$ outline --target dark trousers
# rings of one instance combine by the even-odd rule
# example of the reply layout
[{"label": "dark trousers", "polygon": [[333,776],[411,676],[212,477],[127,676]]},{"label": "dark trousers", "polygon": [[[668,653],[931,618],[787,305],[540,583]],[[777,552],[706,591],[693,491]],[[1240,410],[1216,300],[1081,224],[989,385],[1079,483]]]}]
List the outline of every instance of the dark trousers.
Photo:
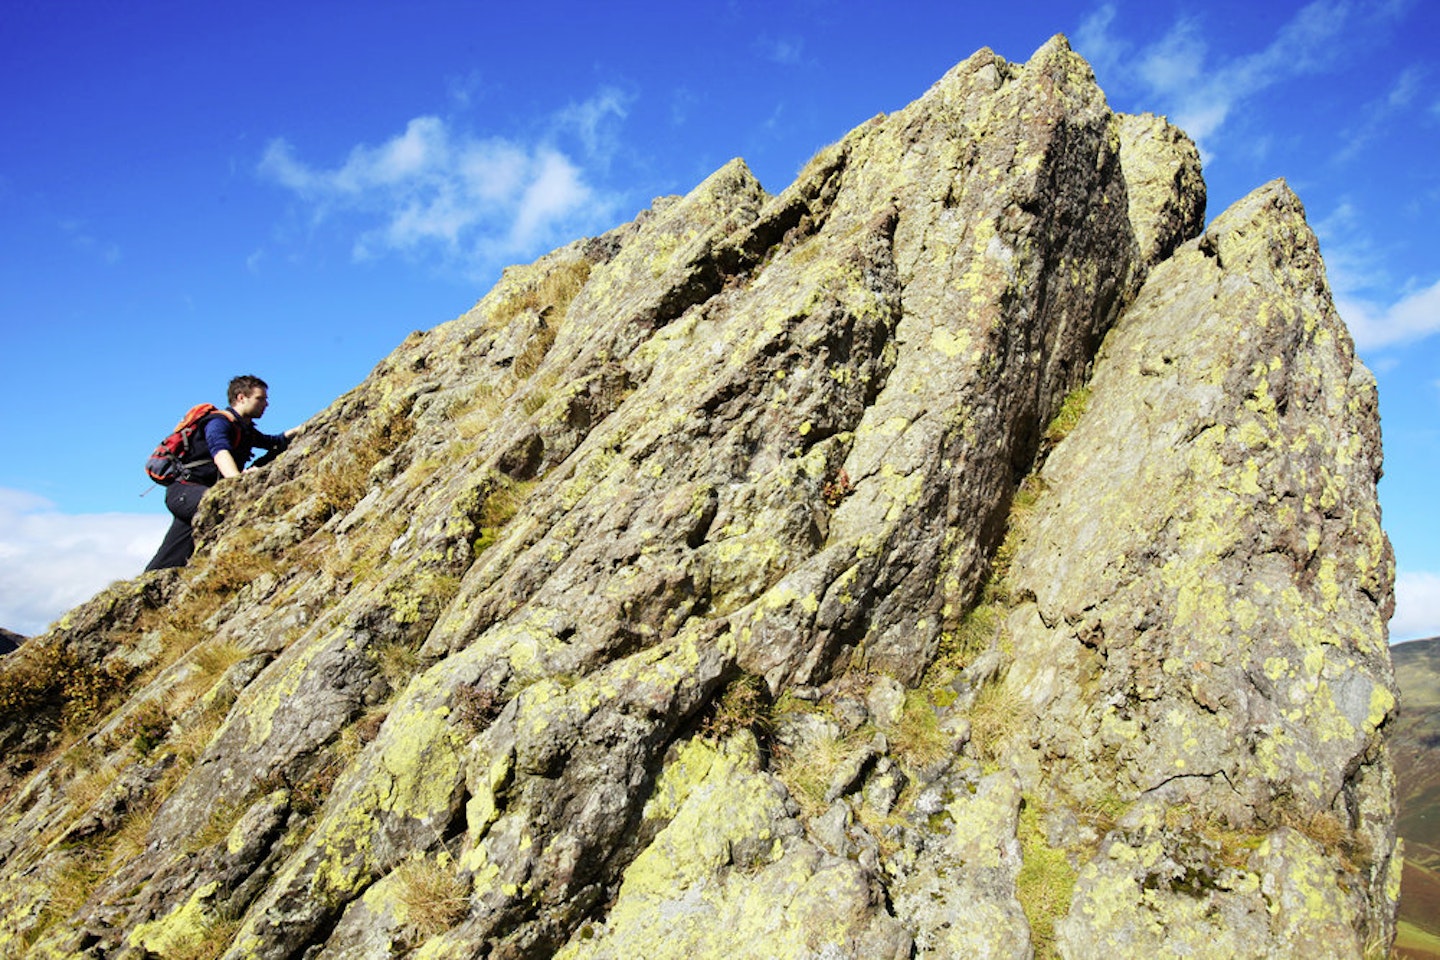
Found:
[{"label": "dark trousers", "polygon": [[166,505],[173,518],[172,523],[155,555],[146,567],[147,571],[184,566],[194,552],[194,543],[192,522],[202,497],[209,490],[208,486],[181,481],[166,488]]}]

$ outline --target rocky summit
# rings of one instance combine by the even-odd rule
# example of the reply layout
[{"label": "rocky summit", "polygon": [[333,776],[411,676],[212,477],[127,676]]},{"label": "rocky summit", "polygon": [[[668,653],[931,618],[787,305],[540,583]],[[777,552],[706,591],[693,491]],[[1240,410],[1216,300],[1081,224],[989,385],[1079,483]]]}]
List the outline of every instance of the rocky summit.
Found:
[{"label": "rocky summit", "polygon": [[980,50],[904,110],[872,119],[814,157],[785,191],[770,196],[739,159],[612,231],[513,268],[464,316],[409,337],[275,462],[214,488],[196,524],[200,550],[190,566],[117,584],[5,658],[0,671],[0,953],[9,957],[268,960],[533,958],[1381,957],[1391,944],[1401,865],[1387,736],[1397,704],[1387,643],[1394,565],[1375,496],[1382,460],[1375,388],[1332,304],[1316,240],[1285,182],[1266,183],[1205,226],[1205,189],[1195,145],[1162,118],[1113,114],[1087,65],[1057,36],[1021,65]]}]

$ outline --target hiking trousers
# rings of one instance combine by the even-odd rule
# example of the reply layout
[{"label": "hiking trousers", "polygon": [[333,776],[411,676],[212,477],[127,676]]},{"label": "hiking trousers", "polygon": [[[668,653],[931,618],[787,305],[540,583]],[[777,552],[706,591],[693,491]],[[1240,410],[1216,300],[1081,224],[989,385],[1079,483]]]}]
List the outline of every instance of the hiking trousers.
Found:
[{"label": "hiking trousers", "polygon": [[194,552],[194,542],[192,522],[201,500],[210,487],[205,485],[179,481],[166,488],[166,505],[173,517],[172,523],[155,555],[145,569],[149,571],[184,566]]}]

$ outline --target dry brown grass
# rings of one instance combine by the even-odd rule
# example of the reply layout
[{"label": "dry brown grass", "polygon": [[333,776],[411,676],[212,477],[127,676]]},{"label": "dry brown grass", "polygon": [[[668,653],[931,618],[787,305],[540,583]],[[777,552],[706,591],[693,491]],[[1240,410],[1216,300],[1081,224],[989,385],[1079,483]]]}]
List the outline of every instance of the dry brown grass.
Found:
[{"label": "dry brown grass", "polygon": [[368,492],[370,472],[374,466],[397,450],[414,435],[414,423],[407,410],[399,408],[389,408],[380,411],[371,419],[364,431],[349,445],[349,451],[328,461],[316,474],[316,491],[326,514],[333,515],[348,512]]},{"label": "dry brown grass", "polygon": [[539,312],[550,306],[550,326],[556,326],[589,277],[592,263],[582,258],[559,263],[536,282],[525,287],[496,305],[490,313],[489,322],[492,327],[503,327],[520,314],[527,311]]},{"label": "dry brown grass", "polygon": [[968,715],[971,726],[971,743],[981,760],[992,763],[998,762],[1009,739],[1019,730],[1026,713],[1025,703],[1018,694],[1011,692],[1003,680],[985,686],[981,691],[973,708]]},{"label": "dry brown grass", "polygon": [[458,875],[454,864],[446,853],[434,858],[415,852],[396,869],[397,896],[403,910],[403,921],[421,942],[449,929],[465,915],[470,905],[468,883]]}]

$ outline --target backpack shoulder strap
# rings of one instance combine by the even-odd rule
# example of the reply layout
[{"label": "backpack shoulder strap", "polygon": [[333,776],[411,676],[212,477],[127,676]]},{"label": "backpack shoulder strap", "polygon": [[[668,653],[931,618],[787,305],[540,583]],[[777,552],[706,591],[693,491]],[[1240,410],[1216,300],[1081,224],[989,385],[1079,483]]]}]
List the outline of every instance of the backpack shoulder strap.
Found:
[{"label": "backpack shoulder strap", "polygon": [[232,445],[238,447],[242,441],[244,426],[236,414],[227,409],[216,407],[197,425],[203,433],[205,423],[212,419],[223,418],[228,422]]}]

